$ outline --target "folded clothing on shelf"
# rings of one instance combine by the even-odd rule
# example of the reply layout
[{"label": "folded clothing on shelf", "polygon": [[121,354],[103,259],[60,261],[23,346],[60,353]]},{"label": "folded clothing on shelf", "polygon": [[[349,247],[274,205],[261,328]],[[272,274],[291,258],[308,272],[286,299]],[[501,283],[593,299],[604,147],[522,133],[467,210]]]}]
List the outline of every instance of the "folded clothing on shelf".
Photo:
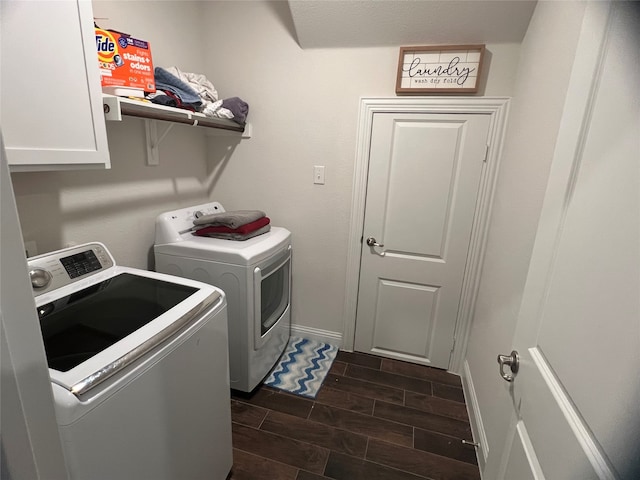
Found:
[{"label": "folded clothing on shelf", "polygon": [[249,109],[248,104],[238,97],[233,97],[226,99],[219,99],[217,91],[214,86],[205,75],[198,73],[185,72],[173,66],[164,68],[158,66],[154,70],[154,79],[157,93],[144,96],[153,103],[185,109],[201,113],[207,117],[213,118],[230,119],[244,127]]},{"label": "folded clothing on shelf", "polygon": [[[166,89],[174,89],[173,92],[180,97],[181,93],[175,91],[176,87],[180,92],[189,94],[189,100],[181,99],[183,104],[188,108],[195,107],[197,111],[210,118],[216,118],[233,119],[234,115],[230,110],[222,106],[223,101],[218,98],[218,94],[213,84],[203,74],[186,72],[181,71],[178,67],[171,67],[156,69],[156,81],[158,88],[163,87]],[[186,108],[180,105],[179,108]]]},{"label": "folded clothing on shelf", "polygon": [[181,101],[183,106],[190,107],[198,111],[202,105],[202,100],[196,91],[188,84],[166,70],[160,67],[156,67],[154,73],[156,88],[157,89],[173,93]]},{"label": "folded clothing on shelf", "polygon": [[232,120],[241,125],[245,125],[247,116],[249,111],[249,105],[238,97],[233,97],[222,100],[222,107],[227,109],[231,111],[233,115]]},{"label": "folded clothing on shelf", "polygon": [[189,110],[195,112],[197,108],[190,106],[193,104],[184,104],[179,96],[170,91],[156,90],[156,92],[147,96],[146,99],[156,104]]}]

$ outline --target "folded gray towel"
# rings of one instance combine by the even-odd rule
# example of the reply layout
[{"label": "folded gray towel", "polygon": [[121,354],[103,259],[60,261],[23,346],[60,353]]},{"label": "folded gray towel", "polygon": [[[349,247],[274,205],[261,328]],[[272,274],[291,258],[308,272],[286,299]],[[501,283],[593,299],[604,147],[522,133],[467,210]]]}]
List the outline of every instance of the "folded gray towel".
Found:
[{"label": "folded gray towel", "polygon": [[249,110],[249,105],[238,97],[232,97],[223,100],[222,107],[228,109],[232,112],[234,116],[232,120],[242,125],[245,125]]},{"label": "folded gray towel", "polygon": [[205,225],[216,226],[226,226],[234,229],[257,220],[266,216],[265,212],[257,210],[239,210],[235,211],[231,211],[202,216],[194,220],[192,224],[199,226]]},{"label": "folded gray towel", "polygon": [[213,233],[202,236],[213,238],[238,241],[243,241],[268,232],[269,232],[271,228],[270,224],[252,232],[246,234],[230,233]]}]

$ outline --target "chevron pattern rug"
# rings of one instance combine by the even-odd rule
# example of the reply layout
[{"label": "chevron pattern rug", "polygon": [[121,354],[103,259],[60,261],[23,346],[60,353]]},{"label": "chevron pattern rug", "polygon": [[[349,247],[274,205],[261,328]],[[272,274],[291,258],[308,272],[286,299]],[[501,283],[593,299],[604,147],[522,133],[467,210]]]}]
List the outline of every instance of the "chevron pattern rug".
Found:
[{"label": "chevron pattern rug", "polygon": [[309,398],[315,398],[336,356],[338,348],[331,345],[297,337],[291,337],[287,346],[280,360],[264,383],[266,385]]}]

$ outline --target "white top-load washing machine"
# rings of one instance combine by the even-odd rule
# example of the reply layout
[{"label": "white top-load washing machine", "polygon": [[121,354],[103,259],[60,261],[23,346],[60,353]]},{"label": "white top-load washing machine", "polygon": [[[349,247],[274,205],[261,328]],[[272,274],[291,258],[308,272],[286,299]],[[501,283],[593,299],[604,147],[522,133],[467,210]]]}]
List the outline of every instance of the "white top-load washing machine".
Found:
[{"label": "white top-load washing machine", "polygon": [[247,392],[252,391],[268,374],[286,347],[290,335],[291,235],[289,231],[280,227],[272,227],[269,232],[243,241],[228,240],[192,235],[195,216],[224,212],[224,208],[217,201],[164,213],[158,216],[156,223],[155,266],[157,271],[205,282],[223,289],[227,296],[228,308],[230,375],[231,388]]},{"label": "white top-load washing machine", "polygon": [[30,258],[28,262],[52,385],[56,414],[68,469],[72,479],[93,480],[225,479],[232,465],[230,402],[228,376],[226,299],[221,290],[202,283],[152,272],[118,266],[104,245],[96,242]]}]

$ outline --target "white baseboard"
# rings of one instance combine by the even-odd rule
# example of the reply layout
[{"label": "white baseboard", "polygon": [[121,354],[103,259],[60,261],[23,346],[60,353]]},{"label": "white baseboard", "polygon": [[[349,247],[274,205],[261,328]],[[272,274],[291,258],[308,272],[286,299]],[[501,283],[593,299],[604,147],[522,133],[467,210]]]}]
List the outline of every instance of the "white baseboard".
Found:
[{"label": "white baseboard", "polygon": [[338,332],[329,331],[301,325],[291,324],[291,336],[300,337],[340,347],[342,346],[342,334]]},{"label": "white baseboard", "polygon": [[481,474],[484,469],[489,452],[489,447],[481,415],[478,401],[474,387],[468,362],[465,360],[463,366],[462,384],[465,398],[467,401],[467,408],[474,441],[480,444],[476,450]]}]

